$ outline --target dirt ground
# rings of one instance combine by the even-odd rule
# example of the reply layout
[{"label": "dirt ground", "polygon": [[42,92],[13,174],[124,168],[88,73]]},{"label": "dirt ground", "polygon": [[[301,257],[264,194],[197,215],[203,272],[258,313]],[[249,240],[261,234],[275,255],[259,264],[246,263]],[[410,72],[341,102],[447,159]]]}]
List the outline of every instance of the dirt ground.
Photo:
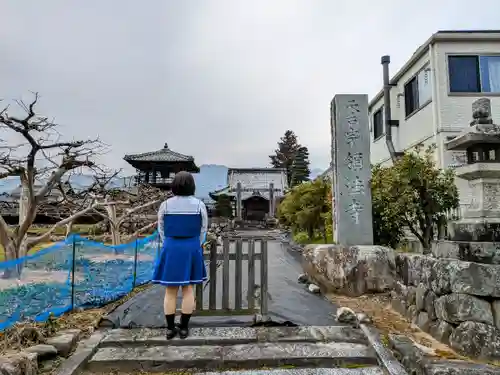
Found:
[{"label": "dirt ground", "polygon": [[327,298],[339,306],[347,307],[358,313],[363,312],[367,314],[373,321],[374,326],[379,330],[386,340],[388,334],[403,334],[409,337],[420,346],[421,349],[430,355],[451,359],[466,359],[455,352],[445,344],[441,343],[428,334],[417,327],[391,308],[390,303],[390,299],[388,295],[366,295],[354,298],[332,294],[328,294]]}]

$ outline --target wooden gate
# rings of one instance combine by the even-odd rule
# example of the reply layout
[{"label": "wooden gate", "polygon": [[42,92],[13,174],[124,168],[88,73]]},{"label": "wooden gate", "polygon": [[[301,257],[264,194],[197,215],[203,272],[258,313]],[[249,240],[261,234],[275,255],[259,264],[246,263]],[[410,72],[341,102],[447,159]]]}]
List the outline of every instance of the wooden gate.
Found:
[{"label": "wooden gate", "polygon": [[[209,260],[208,271],[209,281],[203,285],[196,285],[196,315],[253,315],[258,313],[265,317],[268,312],[268,266],[267,261],[268,237],[262,236],[242,236],[227,236],[223,237],[222,249],[216,246],[211,246],[210,253],[204,255],[205,260]],[[208,295],[208,303],[203,299]],[[256,273],[258,277],[258,283],[256,283]],[[246,301],[243,300],[246,293]]]}]

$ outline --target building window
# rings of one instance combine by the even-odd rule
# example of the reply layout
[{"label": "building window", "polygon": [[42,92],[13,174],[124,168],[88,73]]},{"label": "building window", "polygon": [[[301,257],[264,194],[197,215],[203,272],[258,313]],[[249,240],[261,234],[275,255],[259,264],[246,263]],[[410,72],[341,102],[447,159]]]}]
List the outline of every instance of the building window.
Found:
[{"label": "building window", "polygon": [[500,93],[500,56],[474,55],[456,55],[452,56],[448,56],[449,82],[449,88],[451,93]]},{"label": "building window", "polygon": [[373,115],[373,122],[374,136],[374,140],[378,139],[380,137],[384,134],[383,110],[383,107],[380,107]]},{"label": "building window", "polygon": [[427,67],[418,72],[413,78],[406,83],[404,87],[405,109],[405,116],[408,117],[422,107],[431,101],[432,97],[432,87],[430,69]]},{"label": "building window", "polygon": [[419,108],[418,85],[418,81],[417,77],[413,77],[409,82],[405,84],[404,88],[405,108],[405,115],[408,116],[415,112]]}]

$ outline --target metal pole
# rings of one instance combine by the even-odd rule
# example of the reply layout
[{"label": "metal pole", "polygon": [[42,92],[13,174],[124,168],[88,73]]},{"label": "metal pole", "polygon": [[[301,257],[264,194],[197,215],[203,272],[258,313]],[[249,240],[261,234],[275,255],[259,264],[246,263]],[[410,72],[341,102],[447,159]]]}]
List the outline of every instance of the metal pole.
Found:
[{"label": "metal pole", "polygon": [[73,233],[72,250],[72,262],[71,283],[71,310],[74,310],[75,304],[75,278],[76,258],[76,243],[75,236]]},{"label": "metal pole", "polygon": [[133,285],[132,283],[133,288],[131,289],[134,289],[136,285],[137,269],[138,251],[138,240],[136,237],[135,242],[135,248],[134,259],[133,278]]}]

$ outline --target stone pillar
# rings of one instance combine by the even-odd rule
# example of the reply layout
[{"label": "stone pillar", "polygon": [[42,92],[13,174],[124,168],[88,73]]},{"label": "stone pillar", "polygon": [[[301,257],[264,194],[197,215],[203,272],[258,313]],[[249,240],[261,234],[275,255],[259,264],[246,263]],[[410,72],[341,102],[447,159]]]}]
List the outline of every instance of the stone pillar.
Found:
[{"label": "stone pillar", "polygon": [[242,189],[241,182],[237,182],[236,191],[236,217],[238,220],[242,220]]},{"label": "stone pillar", "polygon": [[331,109],[332,156],[333,178],[333,199],[334,241],[339,244],[346,245],[373,245],[373,237],[372,206],[370,180],[371,176],[370,157],[370,138],[368,112],[368,95],[347,94],[345,95],[336,95],[333,99]]},{"label": "stone pillar", "polygon": [[271,183],[269,185],[269,218],[274,218],[275,210],[275,206],[274,189],[274,185],[275,184]]}]

